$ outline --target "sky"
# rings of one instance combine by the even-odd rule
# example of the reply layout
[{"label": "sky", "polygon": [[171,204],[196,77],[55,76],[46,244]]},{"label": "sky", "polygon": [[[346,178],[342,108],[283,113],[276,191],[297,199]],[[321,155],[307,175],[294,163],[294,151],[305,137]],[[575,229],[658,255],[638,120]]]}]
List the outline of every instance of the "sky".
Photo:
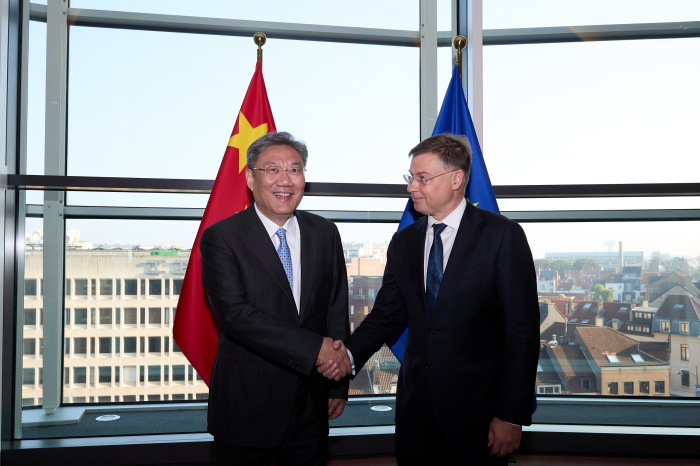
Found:
[{"label": "sky", "polygon": [[[697,169],[690,169],[700,154],[695,131],[700,125],[700,62],[696,58],[700,39],[676,39],[485,47],[484,54],[484,131],[480,144],[494,185],[698,182]],[[213,179],[255,66],[255,46],[249,38],[71,27],[69,55],[68,171],[69,175]],[[264,74],[277,129],[289,131],[307,142],[310,152],[307,181],[399,183],[408,166],[407,151],[419,141],[418,49],[269,39],[264,48]],[[299,2],[187,1],[71,1],[73,7],[303,23],[413,30],[418,28],[418,0],[369,0],[329,4],[320,0]],[[534,27],[700,20],[700,1],[656,1],[630,0],[564,1],[488,0],[484,2],[484,28]],[[623,241],[625,249],[693,256],[700,255],[698,222],[525,224],[535,258],[549,251],[607,251],[611,242]],[[130,228],[114,228],[115,220],[71,220],[89,242],[187,244],[195,238],[196,222],[120,222]],[[28,174],[43,173],[46,24],[30,23]],[[501,210],[557,210],[669,208],[699,209],[698,198],[666,198],[662,199],[502,200]],[[69,193],[68,204],[179,207],[205,207],[205,195],[171,194]],[[361,198],[343,200],[306,197],[300,208],[402,211],[406,200]],[[343,240],[389,241],[396,225],[340,224]],[[439,50],[438,106],[449,82],[452,57],[448,48]],[[449,29],[449,1],[439,0],[438,28]],[[27,202],[41,204],[41,194],[29,192]]]}]

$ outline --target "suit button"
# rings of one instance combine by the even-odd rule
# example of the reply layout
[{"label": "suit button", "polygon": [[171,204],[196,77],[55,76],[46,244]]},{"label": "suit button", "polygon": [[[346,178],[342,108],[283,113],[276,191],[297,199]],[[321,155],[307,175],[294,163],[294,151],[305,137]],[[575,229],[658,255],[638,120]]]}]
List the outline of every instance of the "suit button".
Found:
[{"label": "suit button", "polygon": [[436,333],[434,329],[433,328],[429,328],[428,331],[428,335],[434,335]]}]

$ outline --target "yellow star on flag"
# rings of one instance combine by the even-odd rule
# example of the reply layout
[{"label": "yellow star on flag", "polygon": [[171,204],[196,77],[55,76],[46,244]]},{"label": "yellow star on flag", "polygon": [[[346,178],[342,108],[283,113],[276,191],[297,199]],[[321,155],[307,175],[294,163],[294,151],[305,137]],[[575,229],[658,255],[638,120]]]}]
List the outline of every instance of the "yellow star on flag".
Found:
[{"label": "yellow star on flag", "polygon": [[268,132],[268,124],[264,123],[256,127],[252,127],[242,112],[239,112],[239,124],[238,126],[239,132],[231,136],[228,145],[237,148],[239,151],[239,174],[243,170],[246,164],[246,154],[249,147],[252,143],[260,137]]}]

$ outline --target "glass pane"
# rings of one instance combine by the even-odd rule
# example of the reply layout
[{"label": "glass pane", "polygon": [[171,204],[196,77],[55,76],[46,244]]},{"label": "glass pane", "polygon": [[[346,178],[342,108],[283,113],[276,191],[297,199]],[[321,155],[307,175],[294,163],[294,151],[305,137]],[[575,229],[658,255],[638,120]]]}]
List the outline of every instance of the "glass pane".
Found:
[{"label": "glass pane", "polygon": [[[537,266],[541,317],[541,340],[546,343],[541,351],[537,393],[571,395],[673,396],[695,396],[695,388],[683,376],[693,371],[700,360],[698,299],[700,292],[695,285],[700,277],[700,250],[696,239],[700,233],[700,222],[640,222],[524,224]],[[536,422],[560,422],[548,418],[548,409],[536,414]]]},{"label": "glass pane", "polygon": [[657,209],[661,210],[668,209],[700,209],[700,197],[660,197],[650,198],[646,197],[612,198],[550,198],[528,199],[498,199],[498,205],[501,212],[514,211],[537,211],[560,210],[626,210]]},{"label": "glass pane", "polygon": [[592,0],[563,2],[559,0],[490,0],[483,2],[484,29],[584,25],[609,24],[622,24],[654,22],[696,21],[700,19],[700,5],[695,0],[665,0],[662,5],[656,0]]},{"label": "glass pane", "polygon": [[[700,114],[694,110],[700,106],[700,90],[696,84],[700,77],[700,61],[688,59],[700,45],[700,39],[655,40],[526,45],[488,47],[484,49],[484,155],[493,185],[543,184],[650,183],[697,182],[696,172],[686,169],[688,162],[698,156],[695,148],[696,128],[700,126]],[[654,57],[652,67],[649,58]]]},{"label": "glass pane", "polygon": [[[45,131],[46,83],[46,38],[47,30],[46,23],[34,21],[29,21],[28,65],[29,71],[27,78],[28,89],[27,94],[27,159],[26,174],[44,174]],[[39,202],[43,193],[29,191],[27,197],[27,202]]]},{"label": "glass pane", "polygon": [[[72,175],[214,179],[243,98],[254,70],[254,47],[249,38],[228,37],[79,27],[72,27],[70,33],[68,144],[68,174]],[[265,78],[277,129],[291,132],[309,145],[308,181],[392,182],[405,170],[407,150],[418,142],[419,103],[418,96],[418,48],[278,40],[266,44]],[[227,51],[228,59],[222,61],[222,51]]]},{"label": "glass pane", "polygon": [[[187,361],[181,353],[168,355],[162,346],[164,341],[168,343],[172,332],[171,321],[162,319],[163,312],[176,306],[178,296],[161,294],[163,277],[182,279],[189,254],[189,250],[173,250],[155,255],[153,250],[135,247],[123,248],[118,245],[128,244],[127,238],[140,236],[141,241],[146,242],[166,231],[177,231],[179,222],[164,221],[68,220],[67,227],[70,231],[79,232],[84,228],[101,241],[77,247],[69,243],[65,255],[66,278],[76,283],[95,283],[100,294],[95,296],[92,292],[84,296],[67,297],[65,306],[74,317],[74,321],[65,326],[65,336],[73,341],[72,349],[64,357],[64,367],[88,368],[87,377],[83,383],[64,384],[63,399],[68,405],[84,398],[89,402],[110,400],[114,401],[143,394],[146,386],[163,371],[163,367],[173,363],[188,366]],[[205,396],[209,391],[202,382],[190,379],[179,386],[179,392]],[[155,391],[148,389],[151,396],[160,398],[171,392],[167,384]],[[133,375],[144,367],[148,377],[142,382],[135,381]],[[124,365],[124,383],[111,376]],[[138,280],[143,280],[145,287],[138,286]],[[123,313],[124,325],[119,322],[119,318]],[[113,286],[123,281],[124,286]],[[195,235],[191,232],[190,244]],[[120,346],[123,340],[123,353]],[[94,372],[96,380],[91,378]]]},{"label": "glass pane", "polygon": [[[102,206],[119,207],[123,206],[136,207],[192,208],[205,209],[209,194],[171,193],[137,193],[115,192],[96,192],[70,191],[66,193],[66,204],[76,206]],[[211,174],[210,179],[216,178],[216,172]],[[221,154],[223,157],[223,150]]]},{"label": "glass pane", "polygon": [[246,2],[245,4],[223,0],[189,1],[181,0],[71,0],[70,7],[78,8],[113,10],[146,13],[153,13],[235,19],[281,22],[292,22],[310,24],[324,24],[338,26],[354,26],[359,27],[418,30],[419,12],[418,0],[360,0],[330,4],[322,0],[305,0],[302,5],[281,0],[269,0],[265,2]]}]

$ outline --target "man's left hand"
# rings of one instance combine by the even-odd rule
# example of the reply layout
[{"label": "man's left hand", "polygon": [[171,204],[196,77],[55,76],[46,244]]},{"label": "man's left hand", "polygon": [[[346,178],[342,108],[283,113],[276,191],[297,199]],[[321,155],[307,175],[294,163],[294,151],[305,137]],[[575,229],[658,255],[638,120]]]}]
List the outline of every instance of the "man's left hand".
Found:
[{"label": "man's left hand", "polygon": [[490,448],[490,454],[496,456],[504,456],[512,453],[519,448],[522,434],[522,426],[514,425],[495,417],[490,424],[488,438],[488,445]]},{"label": "man's left hand", "polygon": [[341,399],[329,398],[328,407],[328,416],[329,420],[337,419],[342,413],[346,404],[347,400]]}]

